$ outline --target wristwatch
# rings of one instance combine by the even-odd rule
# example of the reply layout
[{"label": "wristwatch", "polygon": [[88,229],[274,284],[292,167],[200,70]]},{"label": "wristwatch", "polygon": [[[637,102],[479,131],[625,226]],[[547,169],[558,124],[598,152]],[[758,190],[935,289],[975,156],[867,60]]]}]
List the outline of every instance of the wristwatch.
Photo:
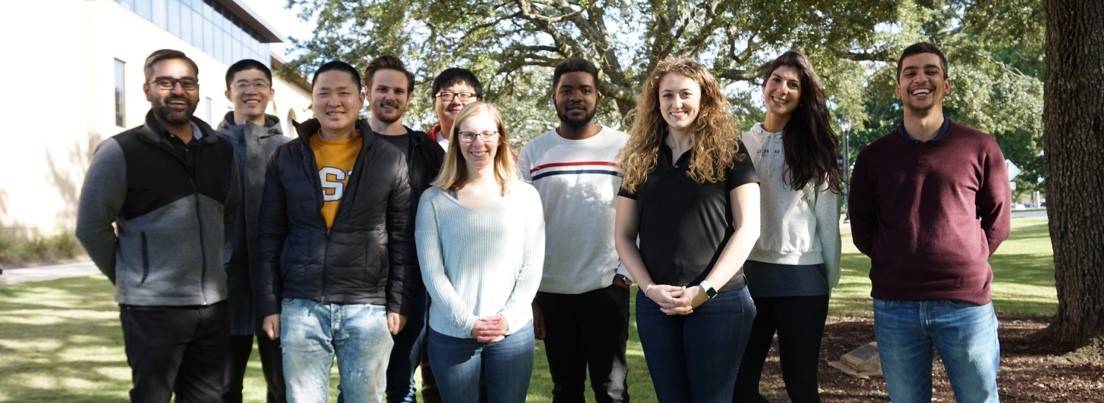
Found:
[{"label": "wristwatch", "polygon": [[704,291],[708,299],[713,299],[718,293],[717,289],[708,282],[704,280],[699,283],[699,285]]}]

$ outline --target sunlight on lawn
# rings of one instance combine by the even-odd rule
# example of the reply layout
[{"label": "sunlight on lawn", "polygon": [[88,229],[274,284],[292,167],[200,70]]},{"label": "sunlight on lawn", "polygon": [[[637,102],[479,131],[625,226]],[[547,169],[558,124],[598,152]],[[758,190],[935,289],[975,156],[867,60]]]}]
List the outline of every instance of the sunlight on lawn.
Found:
[{"label": "sunlight on lawn", "polygon": [[[0,377],[0,402],[125,402],[130,385],[130,371],[125,362],[117,304],[113,303],[111,285],[101,275],[20,285],[0,289]],[[1053,315],[1057,306],[1054,284],[1052,254],[1046,218],[1020,218],[1014,220],[1011,239],[1003,243],[991,262],[994,268],[993,294],[995,306],[1002,315]],[[833,290],[830,313],[834,316],[870,316],[869,260],[857,252],[852,244],[848,224],[842,224],[843,270],[840,285]],[[631,331],[628,347],[630,394],[635,402],[655,402],[654,395],[634,321],[630,319]],[[527,402],[549,402],[552,387],[542,342],[537,342],[535,355],[536,359]],[[264,381],[255,351],[245,379],[245,402],[264,402]],[[336,376],[330,392],[331,402],[336,396]],[[630,311],[634,312],[636,293],[633,289]],[[588,389],[588,401],[594,401]]]}]

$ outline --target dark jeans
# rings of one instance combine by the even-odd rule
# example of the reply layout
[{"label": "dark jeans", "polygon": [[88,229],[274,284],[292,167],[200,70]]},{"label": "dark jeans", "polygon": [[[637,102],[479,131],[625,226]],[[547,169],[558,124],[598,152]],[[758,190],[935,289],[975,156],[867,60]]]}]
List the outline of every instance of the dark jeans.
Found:
[{"label": "dark jeans", "polygon": [[421,361],[425,335],[426,307],[427,297],[424,290],[410,299],[411,310],[404,327],[394,338],[394,345],[389,360],[387,370],[387,383],[386,390],[388,403],[403,403],[416,402],[416,391],[414,375],[415,370]]},{"label": "dark jeans", "polygon": [[131,402],[161,402],[168,403],[175,393],[175,402],[184,403],[192,402],[207,403],[220,401],[229,342],[229,320],[227,302],[221,302],[213,305],[189,307],[120,305],[120,315],[128,364],[132,371],[133,388],[129,391]]},{"label": "dark jeans", "polygon": [[534,353],[534,334],[531,324],[526,324],[516,332],[495,343],[483,344],[469,338],[456,338],[439,333],[430,329],[428,336],[431,365],[435,368],[435,377],[445,403],[473,403],[481,400],[482,395],[489,403],[523,403],[526,398],[532,372]]},{"label": "dark jeans", "polygon": [[670,316],[661,312],[658,306],[640,291],[637,295],[637,325],[645,357],[658,400],[662,403],[711,403],[731,401],[738,370],[756,312],[749,293],[745,287],[738,290],[722,292],[713,299],[696,308],[692,314]]},{"label": "dark jeans", "polygon": [[761,372],[776,330],[778,334],[778,347],[782,374],[789,397],[793,403],[820,402],[818,391],[818,369],[821,341],[828,309],[828,294],[819,296],[759,297],[754,299],[757,313],[737,379],[734,397],[734,402],[768,402],[759,392],[759,385]]},{"label": "dark jeans", "polygon": [[[223,403],[242,403],[242,395],[243,381],[247,366],[253,347],[254,336],[230,335],[229,356],[227,362],[225,376],[225,385],[223,393]],[[259,329],[256,333],[257,345],[261,360],[263,372],[267,386],[267,403],[281,403],[285,402],[281,352],[278,339],[272,340]]]},{"label": "dark jeans", "polygon": [[596,402],[624,402],[629,400],[626,382],[627,368],[625,351],[628,334],[628,312],[629,292],[627,288],[612,286],[580,294],[559,294],[538,292],[534,301],[543,314],[545,333],[544,342],[553,384],[553,403],[585,403],[584,388],[588,368]]}]

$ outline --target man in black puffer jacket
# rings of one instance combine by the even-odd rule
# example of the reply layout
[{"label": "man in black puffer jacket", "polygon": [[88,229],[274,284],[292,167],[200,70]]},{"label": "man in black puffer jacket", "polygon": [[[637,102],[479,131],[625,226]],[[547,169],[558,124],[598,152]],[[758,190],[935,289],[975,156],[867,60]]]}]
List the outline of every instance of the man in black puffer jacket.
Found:
[{"label": "man in black puffer jacket", "polygon": [[315,118],[297,126],[298,138],[278,148],[268,165],[260,216],[260,265],[254,276],[254,290],[263,330],[271,337],[280,336],[288,401],[324,400],[328,393],[330,367],[335,356],[339,364],[341,393],[347,401],[376,402],[383,394],[386,365],[393,344],[392,337],[404,326],[413,270],[409,220],[410,190],[406,160],[400,151],[371,135],[367,121],[356,119],[363,102],[359,72],[347,63],[336,61],[321,65],[312,81],[312,106]]}]

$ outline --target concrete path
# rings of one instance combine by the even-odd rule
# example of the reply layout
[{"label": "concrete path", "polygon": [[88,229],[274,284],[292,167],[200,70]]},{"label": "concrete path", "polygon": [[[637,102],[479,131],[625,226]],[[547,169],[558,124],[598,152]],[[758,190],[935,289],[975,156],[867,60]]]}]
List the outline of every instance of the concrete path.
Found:
[{"label": "concrete path", "polygon": [[4,268],[2,274],[0,274],[0,287],[30,282],[51,280],[56,279],[86,276],[100,273],[91,261],[80,261],[71,263],[56,265],[19,268]]}]

